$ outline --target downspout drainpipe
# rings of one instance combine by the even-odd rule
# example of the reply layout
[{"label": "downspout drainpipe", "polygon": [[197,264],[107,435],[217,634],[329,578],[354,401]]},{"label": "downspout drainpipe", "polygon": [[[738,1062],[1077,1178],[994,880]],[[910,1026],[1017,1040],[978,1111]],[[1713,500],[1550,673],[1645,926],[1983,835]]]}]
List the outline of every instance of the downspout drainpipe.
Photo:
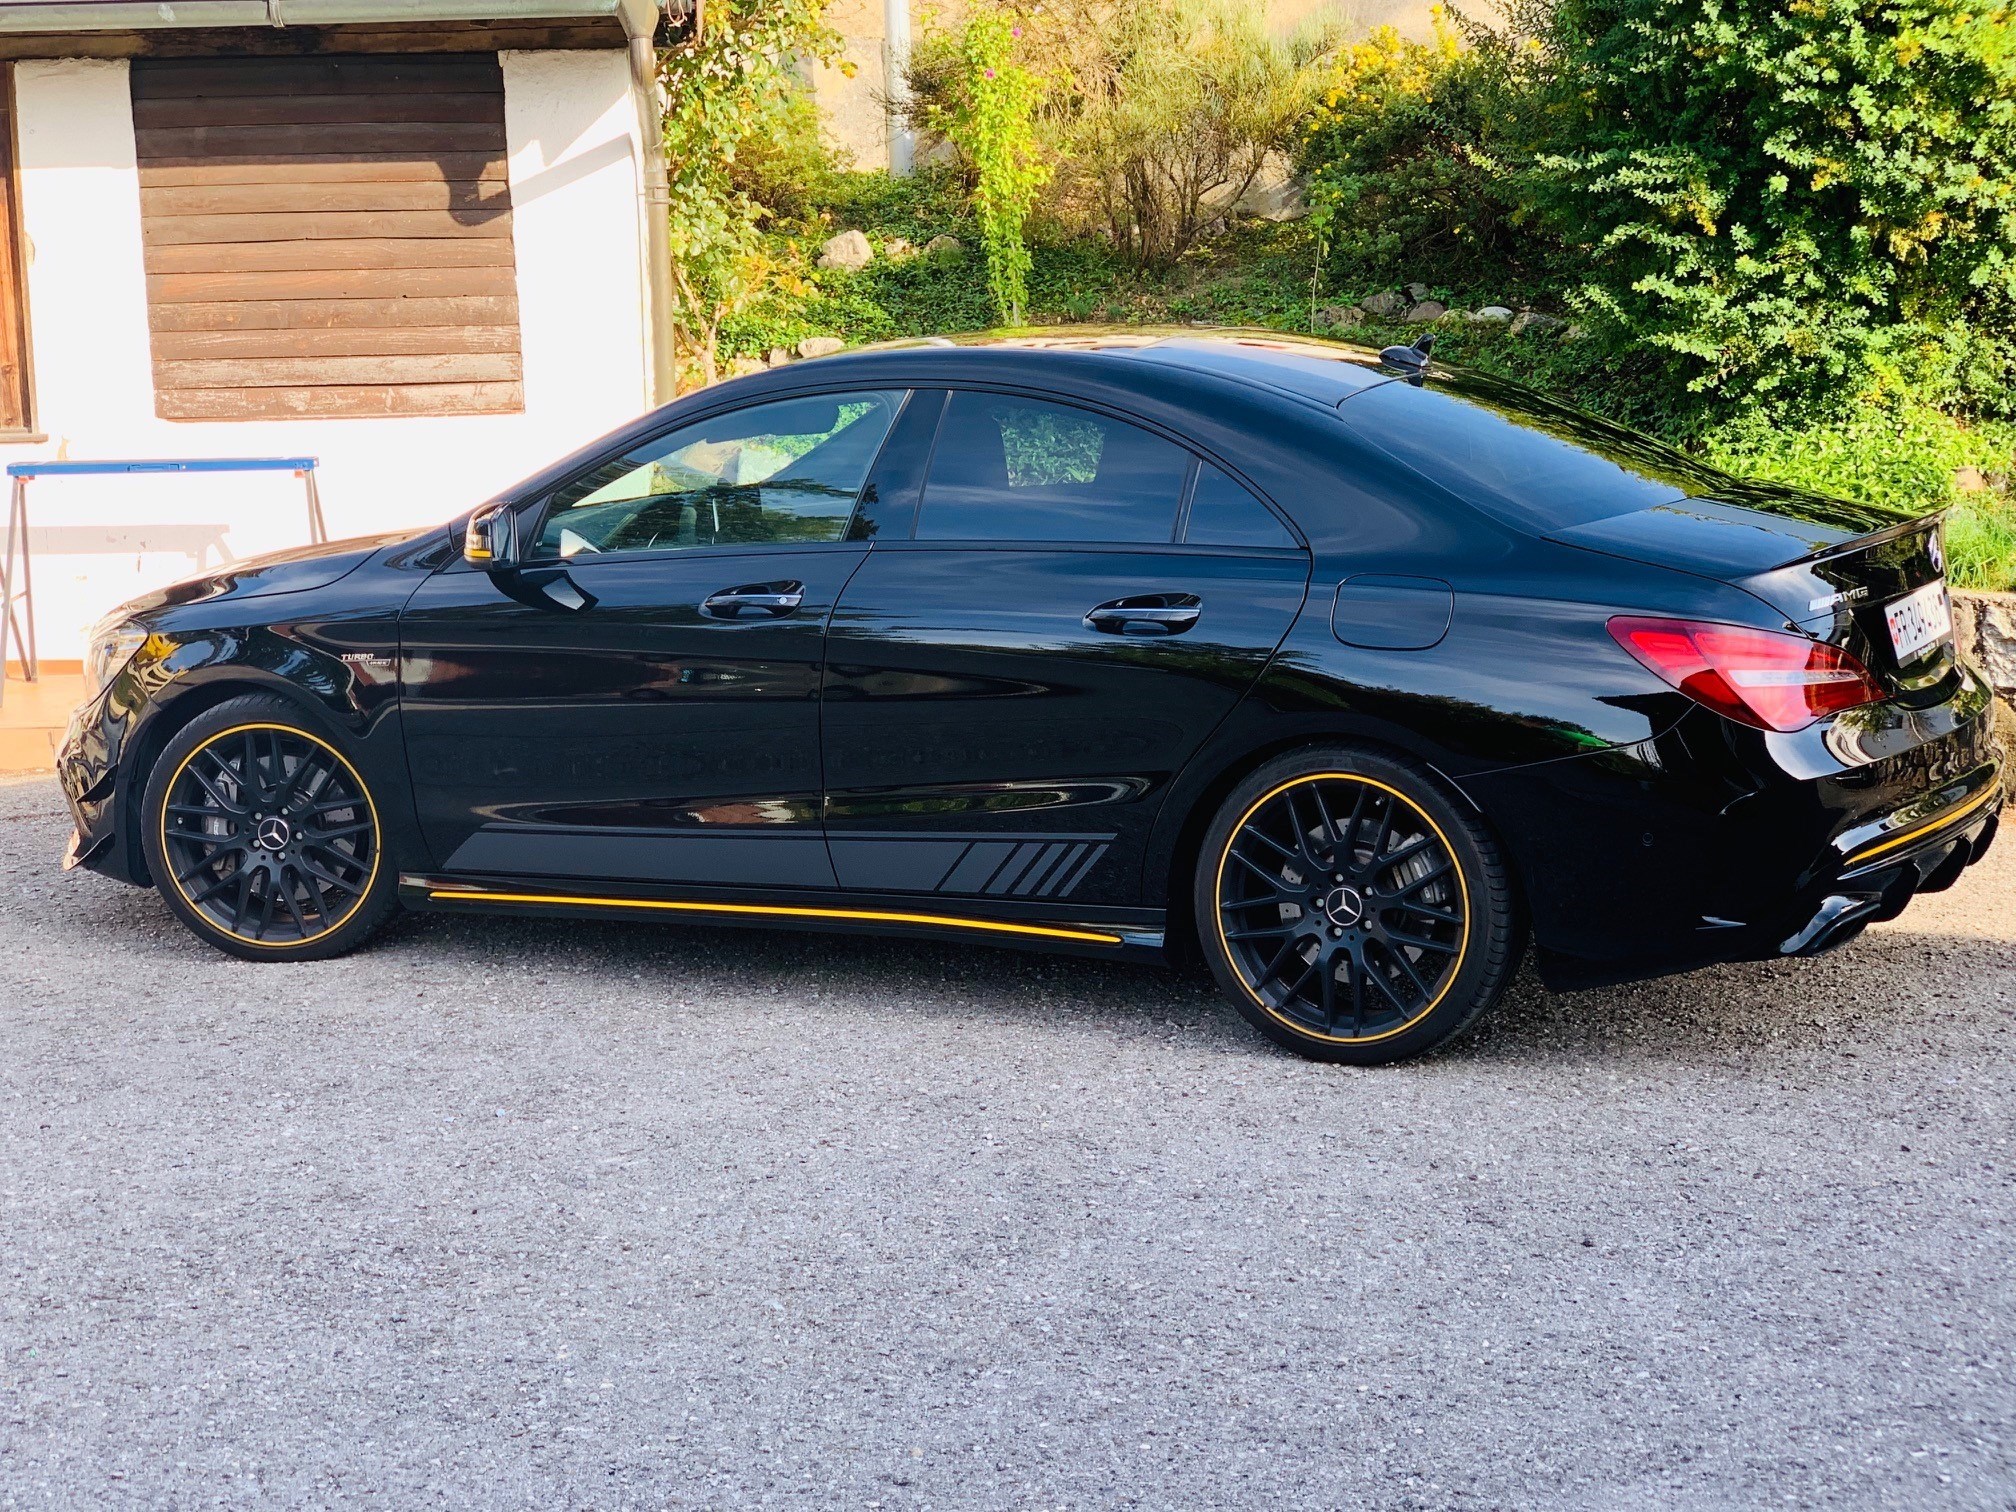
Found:
[{"label": "downspout drainpipe", "polygon": [[907,118],[909,104],[908,75],[911,53],[911,21],[909,0],[884,0],[885,44],[884,50],[885,94],[888,102],[887,121],[889,171],[894,176],[908,176],[914,168],[914,139]]},{"label": "downspout drainpipe", "polygon": [[620,8],[629,41],[628,50],[633,93],[639,110],[643,144],[642,189],[647,283],[645,316],[650,355],[649,405],[656,408],[676,398],[677,379],[673,347],[671,314],[675,301],[672,282],[669,222],[669,181],[663,154],[663,131],[655,40],[658,12],[655,6],[644,8],[641,18],[627,5]]}]

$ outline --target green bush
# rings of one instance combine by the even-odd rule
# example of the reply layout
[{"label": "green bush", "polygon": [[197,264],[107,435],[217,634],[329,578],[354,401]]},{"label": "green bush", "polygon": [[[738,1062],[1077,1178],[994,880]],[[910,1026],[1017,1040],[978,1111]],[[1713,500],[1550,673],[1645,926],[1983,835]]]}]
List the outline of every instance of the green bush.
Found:
[{"label": "green bush", "polygon": [[2007,379],[2016,321],[2016,47],[2007,6],[1924,0],[1522,0],[1511,14],[1533,45],[1498,38],[1530,97],[1519,113],[1515,195],[1580,254],[1584,271],[1573,292],[1589,316],[1670,359],[1669,381],[1721,399],[1824,402],[1874,386],[1969,408],[2008,409]]},{"label": "green bush", "polygon": [[739,143],[726,168],[731,186],[777,222],[801,221],[813,216],[838,193],[839,167],[823,135],[816,97],[808,89],[781,89],[775,110],[762,131],[752,132]]},{"label": "green bush", "polygon": [[710,383],[717,375],[722,327],[763,294],[780,272],[759,227],[768,212],[736,174],[741,153],[786,135],[804,120],[802,100],[790,86],[803,60],[831,57],[840,41],[825,23],[823,0],[713,0],[704,30],[696,19],[681,39],[658,54],[659,84],[677,107],[664,115],[661,145],[666,163],[673,303],[668,315],[682,376]]},{"label": "green bush", "polygon": [[1427,43],[1406,39],[1391,27],[1378,27],[1366,40],[1340,50],[1303,129],[1297,157],[1307,181],[1311,216],[1337,277],[1389,286],[1422,270],[1440,282],[1482,278],[1501,283],[1518,268],[1531,268],[1552,246],[1521,223],[1496,141],[1514,104],[1497,51],[1465,48],[1438,5],[1433,12],[1433,34]]},{"label": "green bush", "polygon": [[1270,155],[1290,146],[1317,88],[1316,62],[1325,43],[1319,33],[1283,39],[1269,34],[1261,7],[1235,0],[1143,0],[1111,8],[1096,34],[1097,45],[1081,51],[1058,132],[1063,165],[1058,207],[1072,222],[1101,230],[1124,256],[1143,268],[1172,267],[1225,211],[1251,188]]}]

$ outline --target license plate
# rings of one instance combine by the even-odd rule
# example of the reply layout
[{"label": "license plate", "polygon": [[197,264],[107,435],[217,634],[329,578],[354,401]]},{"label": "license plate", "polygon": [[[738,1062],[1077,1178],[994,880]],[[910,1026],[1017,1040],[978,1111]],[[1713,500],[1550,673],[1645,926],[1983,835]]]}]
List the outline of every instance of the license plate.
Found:
[{"label": "license plate", "polygon": [[1929,649],[1950,638],[1952,629],[1949,600],[1946,585],[1942,582],[1926,586],[1886,606],[1885,612],[1890,636],[1899,664],[1908,663]]}]

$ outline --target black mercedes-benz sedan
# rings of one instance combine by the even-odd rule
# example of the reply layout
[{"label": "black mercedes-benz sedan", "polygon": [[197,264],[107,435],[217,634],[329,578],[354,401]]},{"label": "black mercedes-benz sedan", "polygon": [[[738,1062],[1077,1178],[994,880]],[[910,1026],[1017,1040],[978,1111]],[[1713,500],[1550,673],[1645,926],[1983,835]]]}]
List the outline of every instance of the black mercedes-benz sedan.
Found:
[{"label": "black mercedes-benz sedan", "polygon": [[893,344],[774,370],[686,397],[569,456],[445,526],[256,559],[127,604],[100,626],[60,771],[77,827],[67,860],[156,890],[197,937],[247,959],[323,958],[360,945],[398,906],[895,932],[1152,959],[1199,955],[1259,1031],[1306,1056],[1369,1063],[1417,1055],[1464,1031],[1499,998],[1530,942],[1550,985],[1608,983],[1720,961],[1818,954],[1953,880],[1993,839],[2002,779],[1988,689],[1953,649],[1938,514],[1914,518],[1739,480],[1534,393],[1426,358],[1249,332],[1082,332]]}]

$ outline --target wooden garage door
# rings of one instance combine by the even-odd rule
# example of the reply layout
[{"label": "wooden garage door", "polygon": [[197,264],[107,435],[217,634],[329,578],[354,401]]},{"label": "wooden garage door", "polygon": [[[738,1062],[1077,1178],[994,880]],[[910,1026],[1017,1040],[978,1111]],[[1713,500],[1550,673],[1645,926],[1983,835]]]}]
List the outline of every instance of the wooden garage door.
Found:
[{"label": "wooden garage door", "polygon": [[157,413],[178,420],[515,412],[523,400],[501,74],[495,55],[216,60],[136,60],[131,66]]}]

